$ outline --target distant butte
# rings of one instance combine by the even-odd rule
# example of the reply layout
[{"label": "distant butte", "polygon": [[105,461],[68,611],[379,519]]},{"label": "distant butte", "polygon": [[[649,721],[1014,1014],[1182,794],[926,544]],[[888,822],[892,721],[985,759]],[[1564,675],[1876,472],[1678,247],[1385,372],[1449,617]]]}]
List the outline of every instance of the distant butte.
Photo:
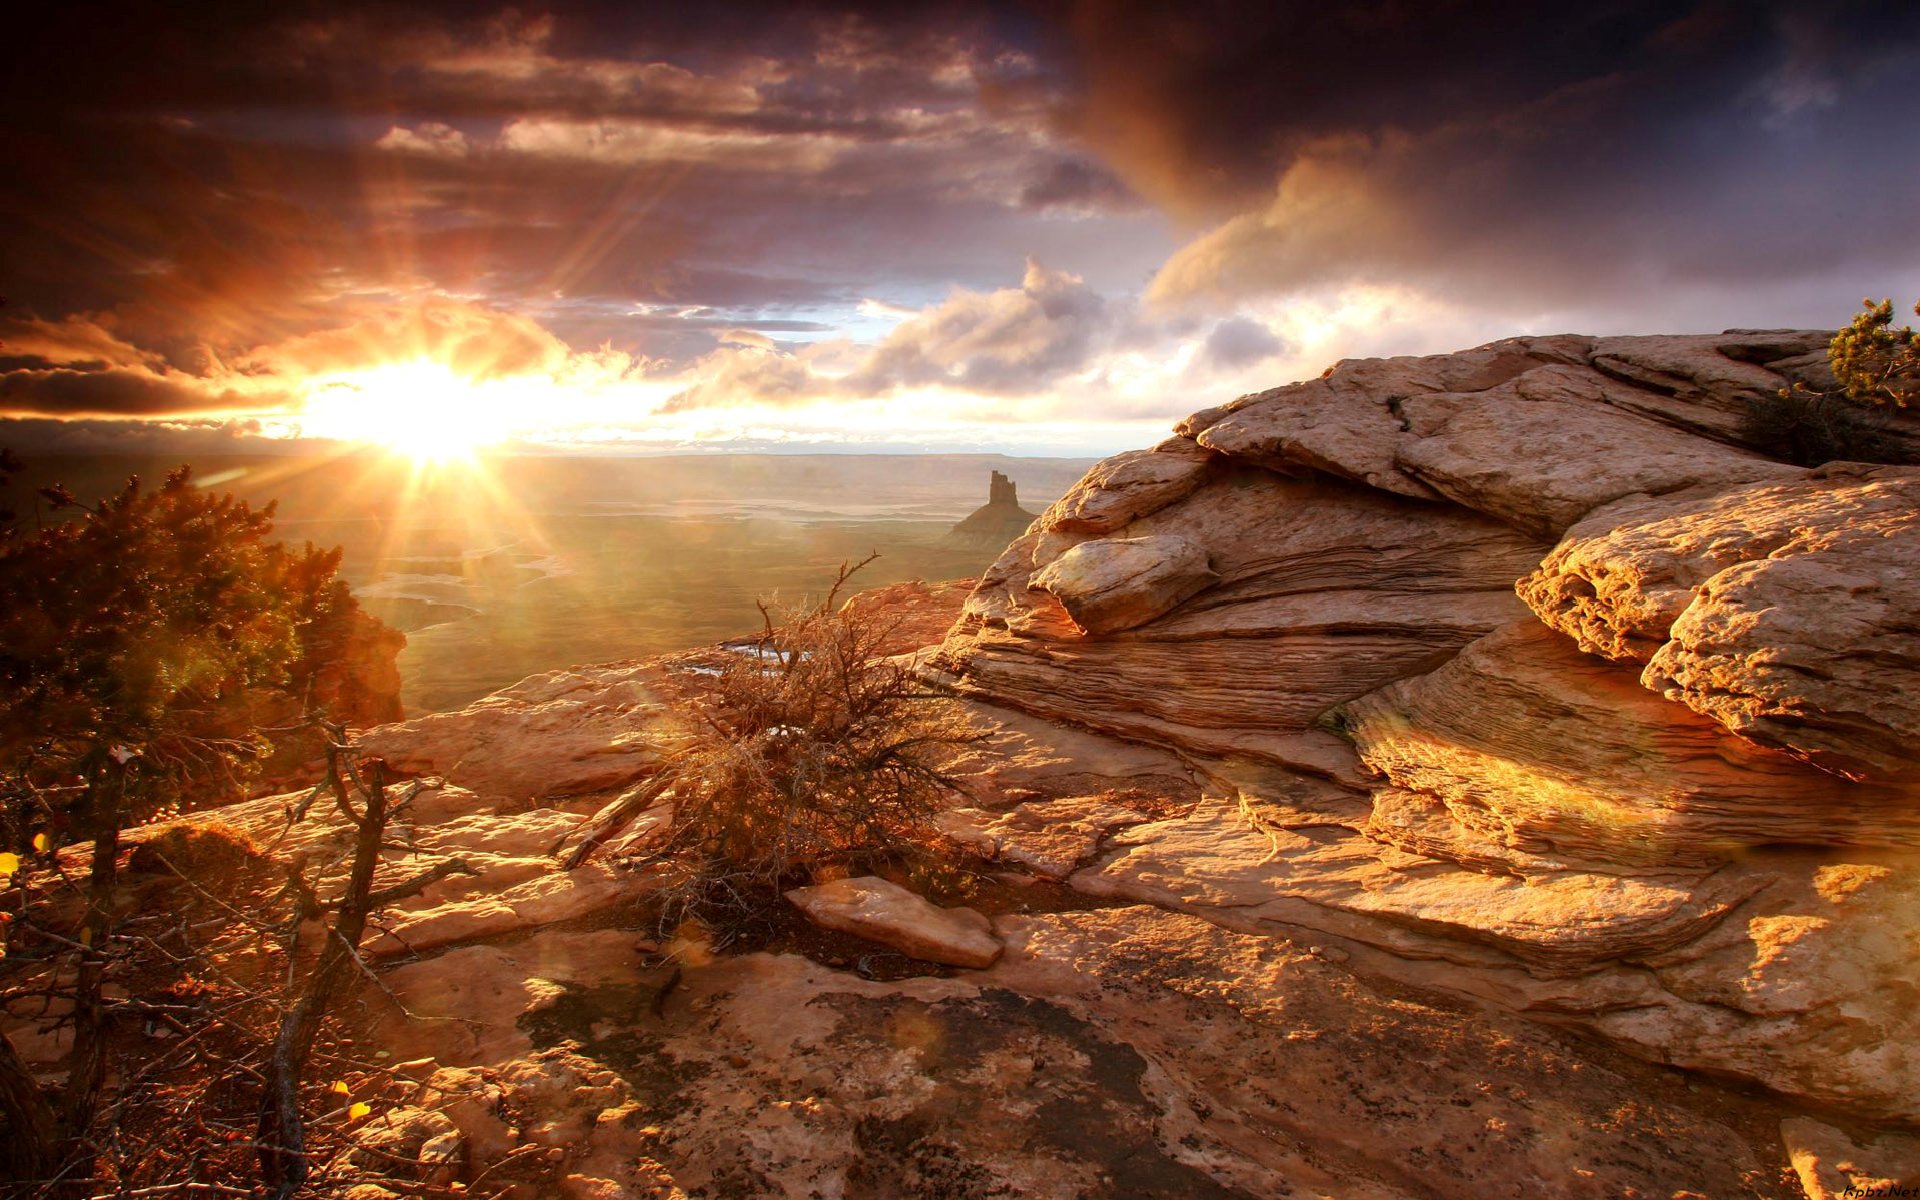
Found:
[{"label": "distant butte", "polygon": [[991,473],[989,502],[954,526],[951,532],[956,537],[1003,543],[1024,533],[1037,515],[1022,508],[1017,500],[1017,485],[1007,476],[996,470]]}]

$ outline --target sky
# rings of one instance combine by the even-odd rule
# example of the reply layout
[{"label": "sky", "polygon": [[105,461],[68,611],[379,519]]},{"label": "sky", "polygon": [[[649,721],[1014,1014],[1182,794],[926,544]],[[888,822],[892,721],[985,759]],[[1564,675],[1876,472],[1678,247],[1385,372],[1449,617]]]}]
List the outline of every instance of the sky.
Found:
[{"label": "sky", "polygon": [[1443,352],[1527,332],[1670,332],[1843,324],[1863,297],[1920,295],[1920,5],[1782,2],[1538,3],[1035,0],[1001,5],[784,3],[65,5],[9,14],[10,108],[0,131],[0,440],[31,451],[239,449],[274,439],[368,439],[418,453],[483,445],[603,452],[770,449],[1097,454],[1151,444],[1185,413],[1319,372],[1341,357]]}]

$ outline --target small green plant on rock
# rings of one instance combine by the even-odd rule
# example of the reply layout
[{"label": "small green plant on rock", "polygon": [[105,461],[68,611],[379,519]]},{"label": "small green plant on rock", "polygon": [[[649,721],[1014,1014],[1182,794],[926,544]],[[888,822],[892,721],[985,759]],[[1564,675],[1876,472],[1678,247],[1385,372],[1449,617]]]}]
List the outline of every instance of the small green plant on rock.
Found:
[{"label": "small green plant on rock", "polygon": [[1819,391],[1802,383],[1750,401],[1739,431],[1744,441],[1775,457],[1807,467],[1832,461],[1905,462],[1912,454],[1892,429],[1892,412],[1920,403],[1920,344],[1912,327],[1892,328],[1891,300],[1868,301],[1847,328],[1839,330],[1829,344],[1828,357],[1836,385],[1833,391]]},{"label": "small green plant on rock", "polygon": [[[1891,299],[1884,299],[1878,303],[1863,299],[1863,312],[1856,314],[1849,326],[1837,332],[1829,347],[1829,361],[1837,381],[1847,397],[1860,404],[1904,408],[1920,403],[1920,343],[1912,327],[1893,328]],[[1920,304],[1915,304],[1916,315],[1920,315]]]},{"label": "small green plant on rock", "polygon": [[950,803],[955,782],[947,770],[956,753],[982,736],[949,698],[930,692],[907,664],[884,654],[892,623],[885,613],[838,599],[860,564],[842,567],[832,587],[817,605],[781,608],[762,601],[763,631],[726,665],[694,710],[683,741],[652,777],[607,808],[565,861],[575,866],[650,809],[659,833],[645,841],[645,860],[658,875],[662,926],[671,928],[690,918],[723,925],[780,903],[782,890],[821,877],[885,870],[923,879],[940,874],[945,857],[928,819]]}]

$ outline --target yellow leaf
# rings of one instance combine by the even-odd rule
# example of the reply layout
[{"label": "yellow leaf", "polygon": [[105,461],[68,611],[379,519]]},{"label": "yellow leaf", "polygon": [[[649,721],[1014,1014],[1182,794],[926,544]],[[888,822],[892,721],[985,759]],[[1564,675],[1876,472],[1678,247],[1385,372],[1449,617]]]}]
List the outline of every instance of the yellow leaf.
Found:
[{"label": "yellow leaf", "polygon": [[349,1120],[358,1120],[368,1115],[371,1111],[370,1105],[364,1102],[355,1102],[348,1109]]},{"label": "yellow leaf", "polygon": [[11,852],[0,852],[0,875],[10,875],[17,872],[21,861],[18,855]]},{"label": "yellow leaf", "polygon": [[35,834],[33,841],[33,847],[36,852],[45,853],[51,849],[51,840],[45,832]]},{"label": "yellow leaf", "polygon": [[349,1094],[350,1088],[344,1080],[340,1080],[333,1083],[331,1087],[331,1091],[337,1094],[344,1095]]},{"label": "yellow leaf", "polygon": [[81,945],[85,947],[91,947],[93,936],[93,930],[89,927],[85,927],[80,930],[78,939]]}]

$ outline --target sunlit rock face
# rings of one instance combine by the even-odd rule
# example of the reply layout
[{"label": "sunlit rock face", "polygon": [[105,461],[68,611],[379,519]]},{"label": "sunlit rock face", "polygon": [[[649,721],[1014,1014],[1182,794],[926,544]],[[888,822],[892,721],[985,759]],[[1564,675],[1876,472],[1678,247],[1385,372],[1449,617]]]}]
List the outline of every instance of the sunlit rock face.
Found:
[{"label": "sunlit rock face", "polygon": [[1920,469],[1835,464],[1787,482],[1632,499],[1604,509],[1578,524],[1519,589],[1541,620],[1575,639],[1582,649],[1641,666],[1646,686],[1757,742],[1777,747],[1851,780],[1892,780],[1920,775],[1920,694],[1916,696],[1914,614],[1920,611]]},{"label": "sunlit rock face", "polygon": [[[1188,417],[1168,443],[1105,461],[1006,549],[925,665],[957,693],[1171,748],[1204,775],[1210,800],[1159,822],[1117,822],[1067,878],[1079,890],[1173,907],[1243,932],[1325,937],[1370,969],[1585,1027],[1654,1060],[1738,1075],[1873,1116],[1920,1122],[1920,1032],[1910,999],[1920,982],[1919,842],[1920,469],[1839,464],[1808,471],[1739,441],[1747,404],[1795,381],[1820,383],[1824,332],[1734,331],[1707,336],[1519,338],[1447,356],[1362,361]],[[1218,581],[1124,626],[1078,620],[1057,586],[1078,546],[1167,538],[1197,547]],[[1006,855],[1063,858],[1038,805],[1006,818],[967,818]],[[1910,444],[1917,423],[1900,417],[1891,436]],[[1087,827],[1085,804],[1059,818]]]},{"label": "sunlit rock face", "polygon": [[[1096,469],[1088,480],[1118,479],[1124,500],[1103,503],[1084,482],[1045,514],[990,567],[932,664],[958,689],[1048,717],[1218,754],[1245,754],[1352,779],[1355,763],[1346,744],[1314,721],[1333,704],[1439,663],[1472,639],[1526,614],[1512,592],[1512,579],[1535,564],[1547,546],[1482,514],[1417,502],[1337,480],[1285,477],[1263,468],[1197,455],[1192,442],[1176,441],[1142,457]],[[1087,573],[1073,570],[1069,552],[1100,539],[1177,547],[1217,579],[1149,620],[1086,634],[1058,595]]]}]

